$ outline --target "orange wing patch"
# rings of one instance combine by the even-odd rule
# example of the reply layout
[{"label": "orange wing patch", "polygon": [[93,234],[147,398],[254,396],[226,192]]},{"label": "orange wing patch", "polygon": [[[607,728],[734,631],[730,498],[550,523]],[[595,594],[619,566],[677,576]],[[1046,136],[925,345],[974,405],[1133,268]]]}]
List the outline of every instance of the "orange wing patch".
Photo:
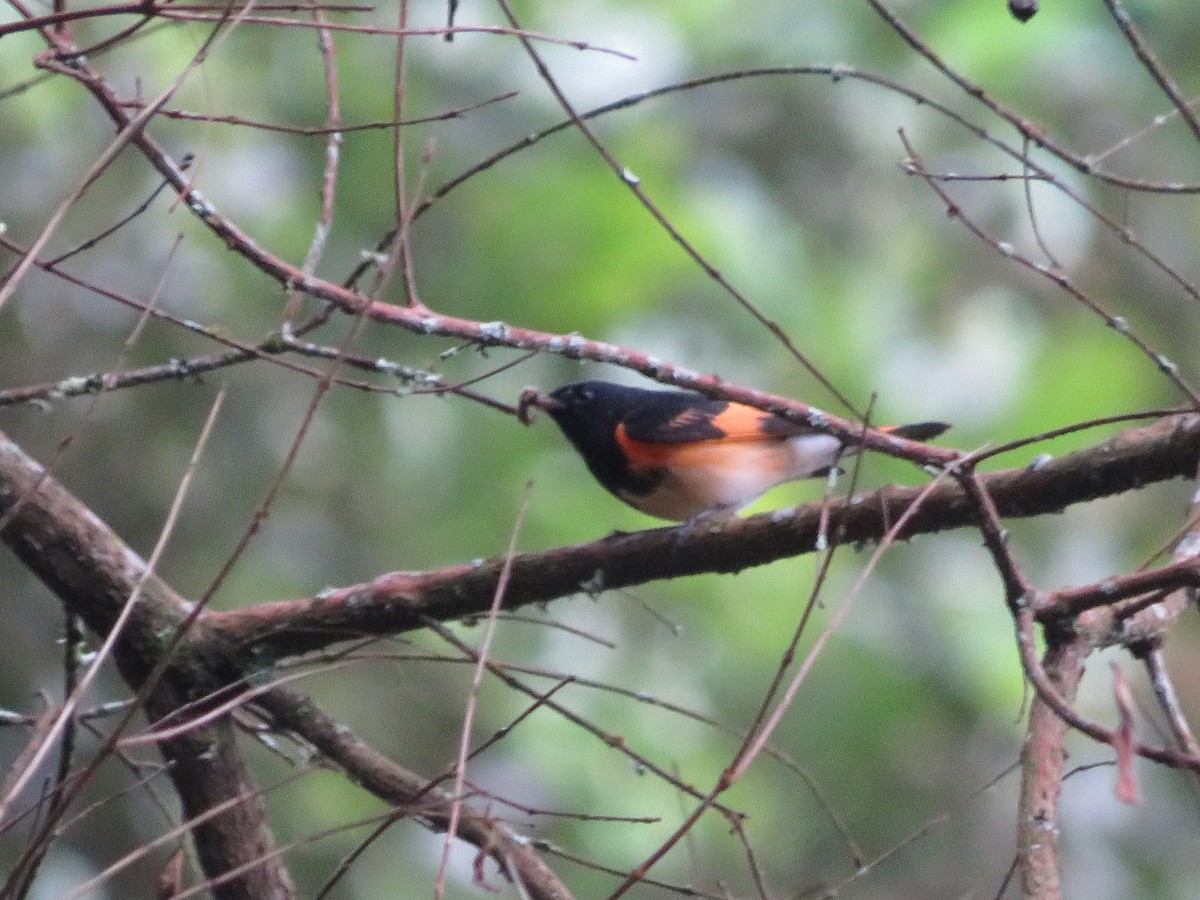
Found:
[{"label": "orange wing patch", "polygon": [[[705,439],[677,442],[664,442],[637,440],[629,436],[624,423],[617,426],[615,439],[634,469],[668,469],[712,467],[718,469],[740,465],[756,468],[766,467],[774,473],[784,469],[790,454],[784,447],[785,437],[766,434],[762,428],[762,420],[774,418],[750,407],[733,406],[707,421],[705,425],[717,427],[723,435]],[[690,410],[677,418],[691,415]]]},{"label": "orange wing patch", "polygon": [[752,407],[730,403],[725,410],[714,418],[713,423],[733,440],[744,440],[767,439],[778,440],[815,433],[810,427]]},{"label": "orange wing patch", "polygon": [[725,434],[725,440],[763,440],[773,436],[766,429],[767,421],[778,418],[752,407],[731,403],[712,420],[712,424]]},{"label": "orange wing patch", "polygon": [[634,411],[623,422],[630,439],[652,443],[685,443],[719,440],[746,440],[779,439],[806,432],[806,428],[749,406],[718,401],[701,401],[678,410],[668,417],[661,410],[648,406]]},{"label": "orange wing patch", "polygon": [[[776,430],[777,423],[789,424],[785,420],[753,407],[732,403],[723,403],[719,412],[695,407],[684,410],[665,423],[664,431],[674,436],[695,433],[693,437],[684,440],[719,439],[743,440],[785,436]],[[713,428],[722,433],[715,435]]]}]

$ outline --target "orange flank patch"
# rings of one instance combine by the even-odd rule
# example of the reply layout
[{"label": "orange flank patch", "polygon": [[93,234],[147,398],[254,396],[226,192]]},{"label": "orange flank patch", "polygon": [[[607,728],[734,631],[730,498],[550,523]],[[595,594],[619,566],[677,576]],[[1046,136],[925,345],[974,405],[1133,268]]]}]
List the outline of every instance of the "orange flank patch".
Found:
[{"label": "orange flank patch", "polygon": [[775,485],[806,474],[796,471],[795,454],[788,440],[770,438],[743,430],[740,437],[719,437],[674,444],[634,440],[627,435],[623,426],[618,426],[616,434],[618,443],[634,470],[661,472],[661,479],[651,491],[641,494],[623,491],[618,494],[637,509],[660,518],[683,521],[705,512],[738,510]]}]

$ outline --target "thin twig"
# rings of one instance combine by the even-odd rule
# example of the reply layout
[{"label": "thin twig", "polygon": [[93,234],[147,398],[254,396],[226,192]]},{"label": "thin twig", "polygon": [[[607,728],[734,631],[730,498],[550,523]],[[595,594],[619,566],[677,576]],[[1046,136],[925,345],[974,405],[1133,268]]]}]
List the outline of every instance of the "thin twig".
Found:
[{"label": "thin twig", "polygon": [[501,572],[487,619],[484,636],[476,656],[475,666],[463,718],[452,794],[453,800],[435,887],[435,897],[440,898],[444,895],[450,853],[461,813],[461,798],[471,740],[472,725],[484,674],[487,669],[489,649],[494,635],[498,612],[509,582],[512,561],[532,490],[532,482],[527,482],[524,494],[511,529],[509,543],[505,555],[505,565]]}]

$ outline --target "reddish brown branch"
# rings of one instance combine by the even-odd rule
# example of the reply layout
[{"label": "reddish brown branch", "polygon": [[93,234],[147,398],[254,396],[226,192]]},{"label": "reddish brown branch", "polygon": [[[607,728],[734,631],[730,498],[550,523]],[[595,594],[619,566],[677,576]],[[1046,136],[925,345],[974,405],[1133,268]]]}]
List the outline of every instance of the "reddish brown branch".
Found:
[{"label": "reddish brown branch", "polygon": [[[136,584],[141,584],[140,600],[115,651],[119,669],[135,691],[160,661],[160,654],[189,614],[192,606],[156,576],[144,577],[145,563],[57,481],[0,432],[0,539],[97,634],[108,633]],[[197,820],[192,831],[202,865],[217,897],[285,900],[295,895],[289,877],[275,850],[262,799],[245,770],[227,717],[198,731],[182,730],[160,744],[183,804],[184,819]],[[258,699],[282,721],[384,798],[417,797],[429,784],[370,750],[296,691],[277,688]],[[226,645],[206,629],[207,614],[203,614],[176,648],[170,667],[146,700],[146,710],[152,721],[167,720],[197,697],[237,680],[242,675]],[[482,814],[471,811],[461,821],[458,835],[493,856],[505,871],[522,881],[532,896],[553,900],[570,896],[522,837]],[[441,795],[431,795],[418,813],[435,825],[447,808]],[[244,870],[234,878],[225,874]]]},{"label": "reddish brown branch", "polygon": [[1154,569],[1142,570],[1108,578],[1096,584],[1048,592],[1033,599],[1031,605],[1038,617],[1044,619],[1055,617],[1071,618],[1085,611],[1113,604],[1120,599],[1180,588],[1195,588],[1200,585],[1200,560],[1185,557]]},{"label": "reddish brown branch", "polygon": [[[1032,704],[1025,745],[1022,750],[1022,778],[1017,825],[1017,846],[1024,896],[1038,900],[1053,900],[1061,896],[1059,881],[1059,806],[1065,756],[1065,738],[1070,726],[1039,694]],[[1041,665],[1057,695],[1069,703],[1073,700],[1084,670],[1084,661],[1091,648],[1086,639],[1077,638],[1072,640],[1055,640],[1048,647]]]},{"label": "reddish brown branch", "polygon": [[[0,440],[0,517],[6,522],[2,540],[60,597],[71,612],[80,616],[100,635],[108,632],[144,569],[141,560],[99,521],[13,445]],[[220,725],[164,743],[163,749],[183,803],[185,817],[198,816],[231,798],[244,798],[223,813],[197,825],[192,832],[205,870],[215,875],[260,857],[272,844],[263,809],[239,757],[228,727]],[[141,599],[116,653],[119,668],[135,690],[155,664],[157,648],[186,615],[187,604],[153,576],[142,584]],[[284,898],[294,895],[285,869],[274,862],[255,867],[217,893],[222,897]],[[152,719],[170,712],[178,699],[213,681],[211,672],[207,678],[163,680],[146,700]]]},{"label": "reddish brown branch", "polygon": [[[715,376],[699,374],[670,362],[604,342],[585,339],[576,334],[557,335],[521,328],[500,321],[483,322],[438,314],[418,305],[401,306],[367,298],[352,290],[321,279],[268,252],[208,201],[193,185],[178,163],[142,129],[129,135],[129,140],[179,193],[187,208],[233,251],[243,256],[256,268],[288,288],[331,303],[344,312],[396,325],[414,333],[464,339],[481,346],[500,346],[559,354],[572,359],[588,359],[633,369],[656,380],[757,407],[812,426],[869,449],[925,464],[944,465],[956,458],[956,453],[885,435],[797,401],[730,385]],[[70,46],[55,47],[66,62],[50,51],[39,56],[40,66],[78,80],[88,90],[123,134],[132,120],[120,99],[108,83],[74,55]]]},{"label": "reddish brown branch", "polygon": [[[732,521],[710,530],[693,529],[682,537],[677,529],[661,528],[630,534],[615,534],[594,542],[517,555],[513,561],[512,580],[505,598],[506,609],[582,592],[595,592],[706,572],[733,572],[814,550],[822,533],[823,504],[817,503]],[[208,614],[206,624],[242,649],[273,658],[320,648],[355,636],[387,634],[423,628],[426,617],[444,620],[485,613],[503,563],[499,558],[427,572],[393,572],[366,582],[324,592],[318,596]],[[1200,416],[1184,415],[1126,431],[1097,446],[1030,468],[1013,469],[979,476],[1001,516],[1030,516],[1060,511],[1067,506],[1193,473],[1200,454]],[[826,533],[838,533],[846,543],[878,539],[916,499],[919,489],[890,487],[829,506]],[[975,501],[956,484],[946,484],[928,494],[903,536],[979,524]],[[1047,622],[1060,617],[1052,605],[1041,610]]]},{"label": "reddish brown branch", "polygon": [[[484,612],[493,594],[502,561],[495,560],[424,573],[394,573],[314,598],[263,605],[240,611],[203,614],[202,627],[191,640],[217,659],[230,652],[254,662],[324,646],[358,634],[388,634],[421,627],[429,618],[448,619]],[[660,529],[514,557],[507,602],[510,606],[700,572],[733,571],[813,549],[821,532],[822,504],[730,522],[717,529],[692,533],[683,541],[675,529]],[[1121,433],[1110,441],[1033,468],[1010,470],[980,477],[1000,516],[1025,516],[1059,510],[1068,505],[1194,472],[1200,452],[1200,416],[1184,415]],[[103,631],[125,595],[122,575],[106,590],[104,572],[96,572],[90,555],[101,539],[90,535],[49,538],[25,531],[38,507],[27,503],[5,536],[35,571],[56,583],[78,583],[108,599],[80,611],[89,624]],[[914,502],[916,489],[888,488],[829,509],[829,526],[850,542],[876,538]],[[958,486],[948,486],[932,491],[914,516],[907,535],[978,523],[979,505]],[[174,627],[178,601],[166,586],[152,580],[145,587],[151,599],[165,591],[170,603],[148,603],[124,645],[151,655],[164,628]],[[40,474],[15,446],[0,439],[0,516],[5,515]],[[104,528],[92,516],[74,512],[50,515],[41,530],[62,531],[55,518],[83,519],[92,528]],[[141,565],[125,548],[104,555],[128,563],[117,575]],[[1182,754],[1155,752],[1155,759],[1187,765]],[[1108,740],[1104,729],[1072,722],[1100,740]],[[67,499],[63,489],[47,479],[41,490]],[[241,667],[228,656],[226,662],[234,673]]]},{"label": "reddish brown branch", "polygon": [[[190,210],[232,250],[242,255],[257,268],[286,287],[326,301],[345,312],[387,322],[416,333],[463,339],[482,346],[498,346],[560,354],[571,359],[586,359],[632,369],[661,382],[700,391],[721,398],[752,405],[810,425],[867,448],[924,464],[945,465],[954,460],[955,454],[863,430],[858,424],[792,400],[727,384],[714,376],[703,375],[666,361],[603,342],[588,340],[576,334],[557,335],[516,327],[503,322],[481,322],[438,314],[418,306],[400,306],[369,299],[350,289],[322,280],[267,252],[211,204],[186,177],[179,165],[144,131],[130,140],[180,195]],[[131,118],[108,83],[62,47],[70,62],[64,64],[45,54],[41,65],[79,80],[92,94],[120,130],[127,127]],[[582,128],[582,117],[574,113],[571,124]]]},{"label": "reddish brown branch", "polygon": [[[107,635],[137,584],[142,585],[138,604],[114,652],[118,668],[135,691],[159,660],[159,649],[187,616],[189,604],[155,576],[144,578],[144,562],[92,513],[0,433],[0,538],[63,602],[68,611],[81,617],[96,634]],[[229,726],[219,724],[165,743],[162,748],[183,804],[184,818],[201,817],[208,810],[233,798],[241,798],[226,811],[196,824],[192,832],[202,864],[212,876],[260,858],[273,844],[262,803],[237,752]],[[147,711],[152,719],[166,715],[183,700],[207,689],[217,679],[212,671],[181,655],[170,673],[147,696]],[[272,858],[216,890],[220,898],[288,898],[294,896],[287,870]]]},{"label": "reddish brown branch", "polygon": [[[340,767],[356,782],[376,796],[396,805],[440,832],[448,828],[452,798],[441,790],[431,789],[427,780],[403,768],[362,741],[355,733],[324,713],[306,695],[288,688],[275,688],[260,699],[260,705],[271,713],[277,726],[295,733]],[[506,876],[522,885],[529,896],[541,900],[570,900],[571,893],[534,850],[531,844],[502,821],[478,814],[464,812],[457,823],[458,836],[481,849],[494,859]]]}]

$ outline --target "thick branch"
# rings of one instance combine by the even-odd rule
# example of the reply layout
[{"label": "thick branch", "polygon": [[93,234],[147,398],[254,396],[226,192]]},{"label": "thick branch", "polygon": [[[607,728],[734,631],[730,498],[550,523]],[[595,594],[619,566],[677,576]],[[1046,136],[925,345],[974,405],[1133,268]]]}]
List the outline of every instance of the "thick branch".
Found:
[{"label": "thick branch", "polygon": [[[106,634],[139,580],[143,581],[138,605],[116,650],[118,666],[135,691],[158,661],[172,636],[187,616],[192,606],[157,577],[143,578],[146,563],[52,477],[0,431],[0,538],[67,606],[99,634]],[[244,866],[248,871],[212,889],[217,898],[290,898],[295,893],[286,870],[275,853],[262,799],[244,767],[227,718],[211,726],[161,742],[188,820],[224,803],[231,808],[194,826],[193,835],[206,874],[213,880]],[[448,802],[443,794],[426,790],[427,784],[362,743],[298,692],[276,688],[258,699],[285,727],[301,735],[375,794],[398,804],[417,804],[412,813],[441,828]],[[161,719],[241,675],[227,645],[206,631],[207,613],[196,622],[177,650],[171,667],[146,700],[151,721]],[[489,816],[472,811],[459,821],[458,836],[495,858],[506,874],[523,884],[531,897],[558,900],[571,896],[526,840]]]},{"label": "thick branch", "polygon": [[[137,691],[158,660],[167,641],[188,614],[189,604],[158,578],[142,579],[145,563],[108,528],[43,469],[0,432],[0,539],[60,598],[69,611],[81,617],[97,634],[105,635],[142,578],[138,604],[115,651],[118,667],[131,688]],[[212,878],[265,857],[274,844],[262,802],[239,755],[231,729],[223,723],[164,742],[162,750],[182,802],[184,819],[191,819],[230,799],[237,801],[225,812],[204,820],[193,828],[193,838],[206,873]],[[218,683],[214,673],[181,656],[178,665],[151,689],[145,706],[151,719],[161,718]],[[295,895],[289,875],[277,858],[270,858],[213,890],[217,898],[289,898]]]},{"label": "thick branch", "polygon": [[[1035,900],[1057,900],[1062,896],[1059,875],[1059,805],[1065,756],[1065,737],[1070,725],[1039,697],[1035,697],[1031,710],[1026,740],[1022,753],[1022,778],[1018,817],[1017,850],[1020,862],[1023,896]],[[1043,662],[1044,670],[1059,694],[1069,702],[1073,700],[1084,670],[1084,661],[1091,648],[1085,636],[1072,639],[1054,640],[1047,649]]]},{"label": "thick branch", "polygon": [[[733,520],[711,530],[664,528],[630,534],[616,534],[594,542],[515,556],[504,605],[511,608],[582,592],[595,592],[663,579],[713,572],[734,572],[814,550],[822,529],[822,504],[808,504],[791,510]],[[391,634],[423,627],[424,616],[444,620],[486,613],[504,560],[499,558],[425,573],[397,572],[313,597],[209,614],[205,621],[212,630],[245,650],[269,659],[324,647],[355,636]],[[1200,415],[1183,415],[1122,432],[1107,442],[1037,466],[991,473],[980,478],[1002,516],[1031,516],[1060,511],[1069,505],[1119,493],[1158,481],[1194,474],[1200,454]],[[917,499],[918,489],[891,487],[835,505],[828,512],[827,535],[845,543],[877,539]],[[956,484],[948,483],[929,494],[905,531],[904,536],[978,524],[975,502]],[[1038,612],[1043,620],[1055,619],[1059,611],[1050,606]]]},{"label": "thick branch", "polygon": [[[223,672],[227,678],[251,657],[257,665],[272,657],[326,645],[354,634],[379,634],[421,627],[425,616],[452,618],[483,612],[492,598],[500,560],[426,573],[396,573],[308,600],[269,604],[238,612],[204,614],[189,640],[192,651],[178,665],[197,665],[185,681],[169,678],[164,684],[212,685]],[[712,531],[661,529],[515,557],[507,597],[509,606],[698,572],[733,571],[814,549],[821,531],[821,508],[814,505],[730,522]],[[110,627],[145,564],[48,475],[0,434],[0,518],[9,519],[2,539],[98,632]],[[1030,516],[1194,472],[1200,455],[1200,416],[1186,414],[1125,432],[1102,444],[1038,466],[992,473],[982,479],[1001,516]],[[209,730],[166,749],[178,763],[174,771],[189,814],[195,815],[222,799],[256,796],[223,728]],[[135,686],[157,659],[163,640],[186,616],[188,605],[160,581],[151,578],[143,587],[145,598],[117,655],[123,671]],[[832,507],[826,529],[831,538],[851,542],[876,538],[916,500],[916,489],[889,488]],[[242,820],[232,824],[215,818],[201,845],[211,875],[261,856],[270,843],[256,799],[237,807]],[[932,492],[913,517],[906,535],[976,524],[977,506],[958,486],[949,484]],[[513,857],[494,843],[498,838],[481,817],[479,834],[462,834],[498,851],[505,869],[523,880],[538,881],[539,863],[518,874]],[[414,784],[387,785],[387,772],[375,780],[357,774],[369,788],[411,798]],[[156,694],[152,714],[161,715],[176,706],[175,698]],[[285,886],[286,873],[267,864],[254,871],[276,875]],[[307,737],[319,746],[321,723],[315,720]],[[357,759],[345,745],[322,748]],[[249,896],[274,896],[267,885]],[[286,697],[274,709],[285,720]],[[202,759],[208,771],[197,771],[195,763]]]}]

